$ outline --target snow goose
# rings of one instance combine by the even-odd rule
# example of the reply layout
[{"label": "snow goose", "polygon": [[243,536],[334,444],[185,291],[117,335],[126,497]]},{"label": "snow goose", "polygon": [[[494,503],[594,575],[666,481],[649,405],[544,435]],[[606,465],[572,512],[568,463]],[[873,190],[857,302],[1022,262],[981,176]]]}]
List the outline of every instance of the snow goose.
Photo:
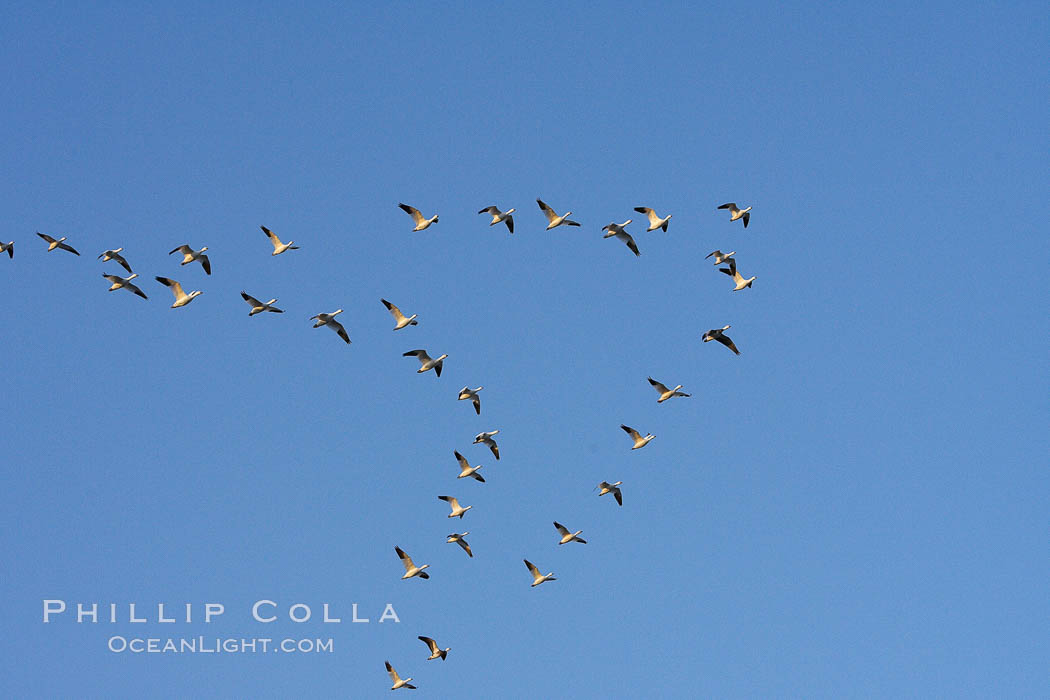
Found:
[{"label": "snow goose", "polygon": [[668,389],[668,387],[662,383],[655,380],[651,377],[648,378],[649,383],[653,386],[660,395],[658,399],[658,403],[661,403],[672,397],[689,397],[692,395],[679,391],[683,385],[678,385],[673,389]]},{"label": "snow goose", "polygon": [[418,209],[409,205],[403,203],[399,203],[399,207],[411,216],[415,223],[414,231],[421,231],[427,228],[432,224],[438,222],[438,214],[429,219],[425,218]]},{"label": "snow goose", "polygon": [[554,521],[554,525],[561,535],[559,545],[565,544],[574,541],[578,542],[582,544],[587,544],[586,540],[578,537],[582,532],[582,530],[577,531],[574,533],[570,533],[568,529],[556,521]]},{"label": "snow goose", "polygon": [[473,444],[482,444],[488,446],[497,461],[500,459],[498,444],[491,438],[500,432],[499,430],[495,430],[495,431],[479,433],[475,438]]},{"label": "snow goose", "polygon": [[264,303],[248,294],[242,290],[241,295],[244,300],[248,303],[251,308],[248,316],[253,316],[259,313],[265,312],[282,313],[284,311],[272,305],[276,302],[276,297]]},{"label": "snow goose", "polygon": [[448,648],[440,649],[434,639],[424,636],[418,636],[418,639],[424,642],[430,650],[431,654],[427,660],[433,660],[439,658],[445,660],[447,653],[452,649]]},{"label": "snow goose", "polygon": [[720,329],[712,329],[705,333],[703,337],[703,342],[717,341],[724,345],[734,352],[737,356],[740,352],[732,341],[728,336],[724,335],[724,331],[732,327],[728,324]]},{"label": "snow goose", "polygon": [[576,226],[579,227],[579,223],[566,218],[571,215],[571,211],[567,212],[563,215],[559,215],[548,205],[537,197],[536,201],[540,208],[544,213],[549,223],[546,230],[550,230],[560,225]]},{"label": "snow goose", "polygon": [[115,275],[111,275],[103,273],[103,277],[109,281],[111,285],[108,291],[112,292],[119,289],[124,288],[144,299],[148,299],[147,295],[137,286],[130,281],[139,276],[137,273],[132,273],[129,277],[125,278]]},{"label": "snow goose", "polygon": [[194,251],[189,245],[184,244],[169,252],[169,255],[179,252],[183,254],[183,259],[180,264],[183,266],[199,260],[207,275],[211,274],[210,258],[204,254],[208,249],[207,245],[198,251]]},{"label": "snow goose", "polygon": [[405,569],[405,574],[401,577],[402,580],[417,577],[424,579],[429,579],[429,574],[424,571],[430,565],[425,563],[422,567],[417,567],[409,556],[396,545],[395,550],[399,557]]},{"label": "snow goose", "polygon": [[0,254],[6,252],[13,260],[13,241],[12,241],[5,244],[0,241]]},{"label": "snow goose", "polygon": [[664,218],[660,218],[653,208],[645,207],[635,207],[634,210],[640,213],[646,214],[649,222],[648,232],[661,228],[666,234],[668,227],[669,220],[673,216],[669,214]]},{"label": "snow goose", "polygon": [[632,450],[640,449],[648,444],[655,436],[651,434],[647,434],[645,437],[641,436],[639,432],[625,425],[621,424],[621,428],[633,439],[634,443]]},{"label": "snow goose", "polygon": [[733,260],[732,256],[736,254],[736,251],[732,251],[724,254],[719,250],[715,250],[708,254],[705,259],[709,258],[713,256],[715,257],[714,265],[718,265],[724,263],[728,263]]},{"label": "snow goose", "polygon": [[740,210],[735,203],[726,203],[718,207],[718,209],[728,209],[731,214],[731,222],[742,218],[744,227],[747,228],[749,221],[749,212],[753,207],[747,207],[746,209]]},{"label": "snow goose", "polygon": [[449,503],[452,512],[446,517],[450,518],[457,517],[462,518],[465,513],[474,506],[461,507],[458,501],[455,497],[447,496],[438,496],[439,499]]},{"label": "snow goose", "polygon": [[339,322],[333,318],[344,311],[339,309],[331,313],[319,313],[308,320],[317,320],[313,327],[317,328],[321,326],[327,326],[337,333],[347,344],[351,344],[351,341],[346,330]]},{"label": "snow goose", "polygon": [[56,239],[46,234],[37,232],[37,235],[49,243],[48,252],[55,250],[56,248],[68,251],[78,256],[81,254],[69,245],[65,243],[66,237]]},{"label": "snow goose", "polygon": [[513,234],[514,230],[513,217],[510,215],[515,211],[514,207],[502,213],[497,207],[493,205],[480,210],[477,214],[489,213],[492,217],[491,226],[502,222],[506,224],[511,234]]},{"label": "snow goose", "polygon": [[388,660],[385,664],[387,671],[391,678],[394,684],[391,688],[391,690],[396,690],[402,688],[416,689],[416,687],[408,682],[414,679],[410,677],[405,679],[401,679],[396,670],[392,666]]},{"label": "snow goose", "polygon": [[424,349],[418,349],[403,353],[404,357],[412,356],[417,358],[421,364],[421,366],[417,373],[422,373],[433,369],[439,378],[443,365],[443,360],[449,356],[444,354],[433,360]]},{"label": "snow goose", "polygon": [[756,278],[755,275],[747,279],[743,278],[741,274],[737,270],[735,260],[730,259],[729,268],[719,268],[720,272],[724,273],[732,277],[736,285],[733,291],[739,291],[745,288],[751,287],[753,282]]},{"label": "snow goose", "polygon": [[180,283],[169,278],[159,276],[154,279],[169,288],[176,299],[170,308],[178,308],[186,305],[203,292],[195,290],[186,295]]},{"label": "snow goose", "polygon": [[469,543],[463,538],[471,532],[467,531],[463,533],[452,533],[447,536],[447,543],[456,543],[467,553],[469,557],[473,557]]},{"label": "snow goose", "polygon": [[294,241],[290,241],[287,243],[283,243],[275,233],[266,227],[260,225],[261,229],[270,241],[274,248],[272,256],[278,255],[288,250],[298,250],[299,246],[293,245]]},{"label": "snow goose", "polygon": [[478,472],[483,465],[471,466],[469,463],[458,451],[454,451],[454,454],[460,466],[461,470],[457,478],[462,478],[471,477],[484,484],[485,480]]},{"label": "snow goose", "polygon": [[396,323],[394,331],[399,330],[410,325],[418,325],[417,314],[411,316],[406,318],[398,307],[385,299],[381,299],[381,301],[394,318]]},{"label": "snow goose", "polygon": [[602,231],[608,231],[604,234],[603,238],[615,237],[625,243],[630,250],[637,256],[640,256],[640,252],[632,236],[625,231],[624,227],[633,221],[629,219],[621,224],[611,223],[603,228]]},{"label": "snow goose", "polygon": [[474,406],[477,415],[480,415],[481,409],[481,403],[478,394],[484,387],[480,386],[475,389],[470,389],[466,386],[459,391],[458,400],[471,400]]},{"label": "snow goose", "polygon": [[105,251],[97,257],[104,262],[107,262],[111,260],[117,261],[129,274],[133,272],[132,269],[124,257],[120,254],[124,247]]},{"label": "snow goose", "polygon": [[601,489],[599,497],[607,494],[608,493],[613,493],[616,500],[619,506],[622,506],[622,496],[621,489],[618,487],[622,484],[622,480],[611,484],[603,480],[595,489]]},{"label": "snow goose", "polygon": [[537,568],[528,560],[524,558],[524,562],[533,577],[533,582],[530,587],[535,587],[546,581],[550,581],[557,580],[551,572],[545,575],[541,574]]}]

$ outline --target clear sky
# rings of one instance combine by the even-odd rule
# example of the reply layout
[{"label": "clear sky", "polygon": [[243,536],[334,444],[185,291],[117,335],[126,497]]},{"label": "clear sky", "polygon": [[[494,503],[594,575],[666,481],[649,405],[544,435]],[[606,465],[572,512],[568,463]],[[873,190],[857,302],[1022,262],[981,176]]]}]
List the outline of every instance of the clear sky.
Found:
[{"label": "clear sky", "polygon": [[[873,6],[531,4],[51,3],[3,3],[1,31],[0,239],[15,241],[15,259],[0,258],[0,329],[3,339],[2,695],[13,697],[379,697],[387,692],[386,659],[430,697],[1033,697],[1050,687],[1048,389],[1047,201],[1049,16],[1045,3],[877,3]],[[152,654],[108,651],[109,638],[203,637],[333,639],[332,653]],[[121,246],[150,300],[108,289],[99,252]],[[755,286],[737,293],[704,255],[730,249]],[[75,623],[75,603],[119,604],[120,622]],[[210,249],[212,276],[166,253],[182,243]],[[153,276],[171,276],[204,293],[181,310]],[[602,236],[601,226],[628,218],[642,256]],[[440,379],[401,354],[418,347],[449,355]],[[430,566],[431,580],[402,580],[395,544]],[[342,307],[352,346],[307,318]],[[491,204],[517,210],[514,236],[475,212]],[[537,196],[583,224],[547,232]],[[420,326],[395,332],[381,296],[420,316]],[[156,604],[195,606],[192,623],[157,623]],[[455,449],[482,465],[487,483],[456,479]],[[673,214],[668,232],[646,233],[639,204]],[[241,289],[287,310],[249,318]],[[693,394],[659,405],[647,375]],[[47,251],[34,231],[66,237],[83,255]],[[589,544],[558,546],[553,519],[582,531]],[[478,431],[498,429],[502,460],[470,442]],[[728,323],[741,356],[700,337]],[[623,480],[624,507],[591,490],[601,480]],[[746,230],[716,206],[731,201],[754,207]],[[302,249],[272,257],[261,224]],[[417,234],[398,201],[441,219]],[[452,648],[447,661],[428,661],[419,634]],[[256,600],[277,601],[278,623],[252,620]],[[462,521],[448,521],[445,493],[474,506]],[[559,579],[532,589],[523,556]],[[621,422],[657,436],[633,453]],[[43,624],[43,600],[64,599],[72,610]],[[483,384],[481,417],[456,392]],[[292,604],[310,604],[315,618],[298,625],[286,619]],[[473,560],[444,536],[469,529]],[[128,623],[128,603],[148,612],[149,623]],[[225,604],[222,617],[202,622],[207,602]],[[324,602],[341,624],[318,622]],[[377,622],[389,602],[401,621]],[[350,623],[352,603],[370,623]]]}]

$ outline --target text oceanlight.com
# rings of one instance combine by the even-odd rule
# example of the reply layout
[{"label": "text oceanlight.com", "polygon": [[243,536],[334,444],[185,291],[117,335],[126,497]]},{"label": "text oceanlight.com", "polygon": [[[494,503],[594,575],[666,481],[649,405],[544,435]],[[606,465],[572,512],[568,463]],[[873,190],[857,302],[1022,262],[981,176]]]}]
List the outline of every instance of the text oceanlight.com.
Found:
[{"label": "text oceanlight.com", "polygon": [[191,637],[175,638],[127,638],[116,634],[108,639],[108,650],[115,653],[224,653],[228,654],[277,652],[282,653],[334,653],[333,638],[298,639],[248,638]]}]

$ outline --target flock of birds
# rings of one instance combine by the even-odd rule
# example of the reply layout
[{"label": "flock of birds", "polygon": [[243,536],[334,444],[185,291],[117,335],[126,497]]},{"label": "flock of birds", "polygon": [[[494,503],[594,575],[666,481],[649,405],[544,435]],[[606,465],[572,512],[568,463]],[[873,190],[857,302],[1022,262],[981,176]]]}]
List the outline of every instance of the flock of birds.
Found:
[{"label": "flock of birds", "polygon": [[[144,299],[149,297],[132,281],[138,277],[123,254],[121,247],[105,251],[97,257],[104,262],[115,261],[130,274],[126,277],[103,273],[103,277],[111,283],[108,292],[124,289]],[[735,251],[727,253],[716,250],[708,254],[720,271],[733,279],[735,292],[751,287],[756,277],[744,278],[737,270]],[[190,245],[179,245],[168,254],[182,254],[181,266],[199,262],[206,275],[211,275],[211,265],[206,246],[196,251]],[[175,298],[170,308],[185,307],[203,292],[196,290],[186,293],[179,281],[156,275],[155,280],[169,289]],[[433,358],[424,348],[404,352],[403,357],[415,357],[420,364],[417,373],[432,371],[440,378],[446,353]],[[336,318],[343,310],[339,309],[330,313],[319,313],[311,317],[315,328],[327,326],[347,344],[352,343],[347,330]],[[611,223],[603,227],[604,238],[614,237],[622,241],[637,257],[640,253],[634,238],[625,228],[633,221],[628,219],[622,223]],[[429,579],[428,564],[419,565],[398,545],[395,551],[405,569],[401,579]],[[394,332],[418,325],[418,314],[406,316],[399,307],[384,298],[380,300],[395,321]],[[582,225],[568,218],[572,213],[559,214],[542,200],[536,199],[537,204],[548,220],[547,231],[562,225],[578,227]],[[457,479],[469,478],[485,484],[480,465],[473,465],[456,449],[453,453],[459,468]],[[490,227],[502,223],[514,234],[514,207],[504,211],[493,205],[482,209],[478,213],[491,215]],[[249,317],[265,312],[284,313],[275,304],[276,298],[264,302],[242,291],[241,296],[250,308]],[[658,404],[676,397],[689,397],[680,384],[671,388],[649,376],[648,381],[658,394]],[[667,233],[671,215],[660,217],[653,208],[636,206],[634,210],[647,216],[649,232],[659,229]],[[426,217],[415,207],[402,203],[398,206],[411,216],[415,224],[413,231],[422,231],[438,222],[438,215]],[[718,341],[738,356],[741,352],[725,333],[731,326],[727,324],[721,328],[708,330],[702,337],[703,342]],[[493,430],[476,434],[473,444],[487,447],[497,461],[501,458],[499,448],[494,438],[501,431]],[[273,257],[300,248],[291,241],[285,243],[270,229],[260,226],[273,247]],[[558,545],[588,542],[580,537],[582,530],[571,531],[557,520],[553,522],[559,537]],[[480,392],[485,388],[464,386],[459,392],[457,400],[470,401],[477,415],[481,415]],[[554,572],[543,573],[527,558],[524,563],[532,579],[531,588],[556,579]],[[66,242],[66,237],[57,238],[36,232],[48,245],[47,251],[62,250],[80,256],[79,252]],[[601,481],[595,489],[603,496],[611,493],[619,506],[623,504],[621,481],[611,482]],[[632,441],[632,450],[644,448],[655,436],[650,433],[643,435],[632,427],[620,424]],[[473,505],[462,506],[455,496],[437,496],[451,507],[447,518],[463,518]],[[749,223],[751,207],[741,209],[733,202],[717,207],[729,211],[732,221],[742,220],[745,229]],[[391,690],[403,688],[415,689],[411,678],[402,678],[388,660],[384,665],[393,683]],[[446,543],[458,545],[471,559],[475,555],[466,539],[470,531],[447,534]],[[445,659],[451,648],[440,648],[434,638],[419,636],[431,652],[426,660]],[[14,241],[0,244],[0,254],[5,252],[13,259]]]}]

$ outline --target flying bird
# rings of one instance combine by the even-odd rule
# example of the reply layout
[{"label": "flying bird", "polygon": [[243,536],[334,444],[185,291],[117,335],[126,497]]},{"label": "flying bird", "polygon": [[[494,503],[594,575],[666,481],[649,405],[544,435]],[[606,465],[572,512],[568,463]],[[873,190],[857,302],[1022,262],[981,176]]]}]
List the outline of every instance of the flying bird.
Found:
[{"label": "flying bird", "polygon": [[264,303],[248,294],[242,290],[241,295],[251,308],[248,316],[253,316],[259,313],[266,312],[283,313],[283,310],[272,305],[276,302],[276,297]]},{"label": "flying bird", "polygon": [[347,344],[351,344],[351,341],[346,330],[334,317],[344,311],[339,309],[331,313],[319,313],[308,320],[317,320],[313,327],[317,328],[321,326],[327,326],[338,334]]},{"label": "flying bird", "polygon": [[9,257],[13,259],[13,241],[12,241],[5,244],[0,242],[0,255],[4,252],[8,253]]},{"label": "flying bird", "polygon": [[665,385],[655,380],[651,377],[648,377],[648,381],[656,390],[660,394],[660,398],[658,398],[658,403],[661,403],[673,397],[689,397],[692,395],[679,391],[683,385],[677,385],[674,389],[670,389]]},{"label": "flying bird", "polygon": [[103,262],[114,260],[118,262],[129,273],[133,273],[132,269],[124,257],[120,254],[123,249],[123,247],[112,250],[108,250],[99,255],[98,258],[103,260]]},{"label": "flying bird", "polygon": [[493,205],[480,210],[477,214],[487,213],[492,216],[491,226],[502,222],[506,224],[511,234],[514,232],[514,226],[512,214],[516,209],[512,208],[502,213],[497,207]]},{"label": "flying bird", "polygon": [[440,649],[434,639],[424,636],[418,636],[418,639],[424,642],[430,650],[431,654],[427,660],[433,660],[439,658],[445,660],[447,653],[451,650],[450,648]]},{"label": "flying bird", "polygon": [[170,308],[178,308],[188,304],[202,292],[198,290],[194,290],[188,294],[185,293],[180,283],[169,278],[159,276],[154,279],[169,288],[173,293],[175,301]]},{"label": "flying bird", "polygon": [[260,226],[261,229],[270,241],[274,248],[272,256],[278,255],[288,250],[298,250],[299,246],[293,245],[294,241],[290,241],[287,243],[283,243],[276,234],[265,226]]},{"label": "flying bird", "polygon": [[482,465],[470,466],[469,462],[457,451],[454,451],[454,454],[460,466],[461,470],[457,478],[462,478],[471,477],[480,482],[485,484],[485,480],[478,472],[482,467]]},{"label": "flying bird", "polygon": [[554,525],[561,535],[561,538],[558,544],[560,545],[575,541],[585,545],[587,541],[579,537],[583,530],[579,530],[574,533],[570,533],[568,529],[556,521],[554,521]]},{"label": "flying bird", "polygon": [[495,431],[479,433],[475,438],[473,444],[482,444],[489,447],[497,461],[500,459],[498,444],[491,438],[500,432],[499,430],[495,430]]},{"label": "flying bird", "polygon": [[473,557],[470,546],[464,538],[471,532],[467,531],[463,533],[452,533],[447,536],[447,543],[456,543],[467,553],[469,557]]},{"label": "flying bird", "polygon": [[111,292],[123,288],[139,296],[144,299],[148,299],[147,295],[136,285],[130,281],[139,276],[137,273],[132,273],[129,277],[125,278],[115,275],[111,275],[103,273],[103,277],[112,283],[108,291]]},{"label": "flying bird", "polygon": [[619,506],[622,506],[622,496],[621,489],[618,487],[622,484],[622,480],[611,484],[603,480],[595,489],[601,489],[599,497],[607,494],[608,493],[613,493],[616,500]]},{"label": "flying bird", "polygon": [[548,205],[541,200],[537,198],[536,201],[540,208],[544,213],[549,222],[546,231],[561,225],[575,226],[579,227],[580,224],[567,218],[572,212],[567,212],[563,215],[559,215]]},{"label": "flying bird", "polygon": [[625,243],[630,250],[637,256],[640,256],[640,252],[633,238],[624,228],[633,221],[629,219],[621,224],[611,223],[601,229],[608,232],[604,234],[603,238],[615,237]]},{"label": "flying bird", "polygon": [[381,299],[381,301],[396,321],[394,331],[399,330],[410,325],[418,325],[417,314],[411,316],[406,318],[398,307],[385,299]]},{"label": "flying bird", "polygon": [[478,394],[484,387],[480,386],[475,389],[470,389],[466,386],[459,391],[458,400],[471,400],[474,406],[477,415],[480,415],[481,409],[481,403]]},{"label": "flying bird", "polygon": [[530,587],[535,587],[546,581],[550,581],[557,580],[551,572],[545,575],[541,574],[537,568],[528,560],[524,558],[524,562],[533,577],[533,582]]},{"label": "flying bird", "polygon": [[397,672],[387,660],[385,664],[387,671],[391,678],[394,684],[391,688],[391,690],[396,690],[402,688],[416,689],[416,687],[408,682],[414,679],[410,677],[405,679],[401,679]]},{"label": "flying bird", "polygon": [[404,357],[414,356],[419,360],[421,366],[417,373],[422,373],[433,369],[439,378],[443,365],[443,360],[447,358],[447,354],[442,355],[436,359],[432,359],[424,349],[418,349],[403,353]]},{"label": "flying bird", "polygon": [[401,577],[402,580],[417,577],[424,579],[429,579],[429,574],[423,570],[429,568],[429,563],[419,567],[416,566],[409,555],[408,555],[396,545],[395,550],[401,561],[405,569],[405,574]]},{"label": "flying bird", "polygon": [[729,263],[729,268],[719,268],[719,271],[732,277],[735,283],[735,287],[733,291],[739,291],[745,288],[751,287],[753,282],[756,278],[755,275],[747,279],[743,278],[741,274],[737,270],[735,260],[731,259]]},{"label": "flying bird", "polygon": [[713,256],[715,257],[714,265],[718,265],[724,263],[728,263],[733,260],[732,256],[736,254],[736,251],[732,251],[724,254],[719,250],[715,250],[708,254],[705,259],[709,258]]},{"label": "flying bird", "polygon": [[[37,232],[38,236],[49,243],[48,252],[55,250],[56,248],[68,251],[78,256],[81,255],[74,248],[63,242],[67,239],[64,236],[57,240],[49,235]],[[9,255],[14,256],[9,250]]]},{"label": "flying bird", "polygon": [[438,214],[429,219],[425,218],[418,209],[409,205],[403,203],[399,203],[399,207],[411,216],[415,223],[414,231],[421,231],[427,228],[432,224],[438,222]]},{"label": "flying bird", "polygon": [[198,251],[194,251],[189,245],[184,244],[170,251],[169,255],[179,252],[183,254],[183,259],[179,265],[186,265],[196,261],[200,262],[206,274],[211,275],[211,270],[210,261],[208,256],[204,254],[208,249],[207,245]]},{"label": "flying bird", "polygon": [[720,329],[713,329],[704,334],[703,339],[704,343],[714,340],[720,342],[731,350],[738,356],[740,352],[732,341],[728,336],[724,335],[724,331],[730,328],[730,325],[726,325]]},{"label": "flying bird", "polygon": [[731,222],[742,218],[744,227],[747,228],[750,216],[749,213],[752,208],[751,206],[743,210],[740,210],[735,203],[726,203],[718,207],[718,209],[728,209],[731,214]]},{"label": "flying bird", "polygon": [[640,449],[648,444],[655,436],[651,434],[647,434],[645,437],[641,436],[639,432],[625,425],[621,424],[621,428],[633,439],[634,443],[632,450]]},{"label": "flying bird", "polygon": [[457,517],[462,518],[465,513],[474,506],[461,507],[458,501],[455,497],[447,496],[438,496],[439,499],[449,503],[452,512],[446,517],[450,518]]},{"label": "flying bird", "polygon": [[640,213],[646,214],[649,222],[648,232],[661,228],[666,234],[668,227],[669,220],[673,216],[669,214],[664,218],[660,218],[653,208],[645,207],[635,207],[634,210]]}]

